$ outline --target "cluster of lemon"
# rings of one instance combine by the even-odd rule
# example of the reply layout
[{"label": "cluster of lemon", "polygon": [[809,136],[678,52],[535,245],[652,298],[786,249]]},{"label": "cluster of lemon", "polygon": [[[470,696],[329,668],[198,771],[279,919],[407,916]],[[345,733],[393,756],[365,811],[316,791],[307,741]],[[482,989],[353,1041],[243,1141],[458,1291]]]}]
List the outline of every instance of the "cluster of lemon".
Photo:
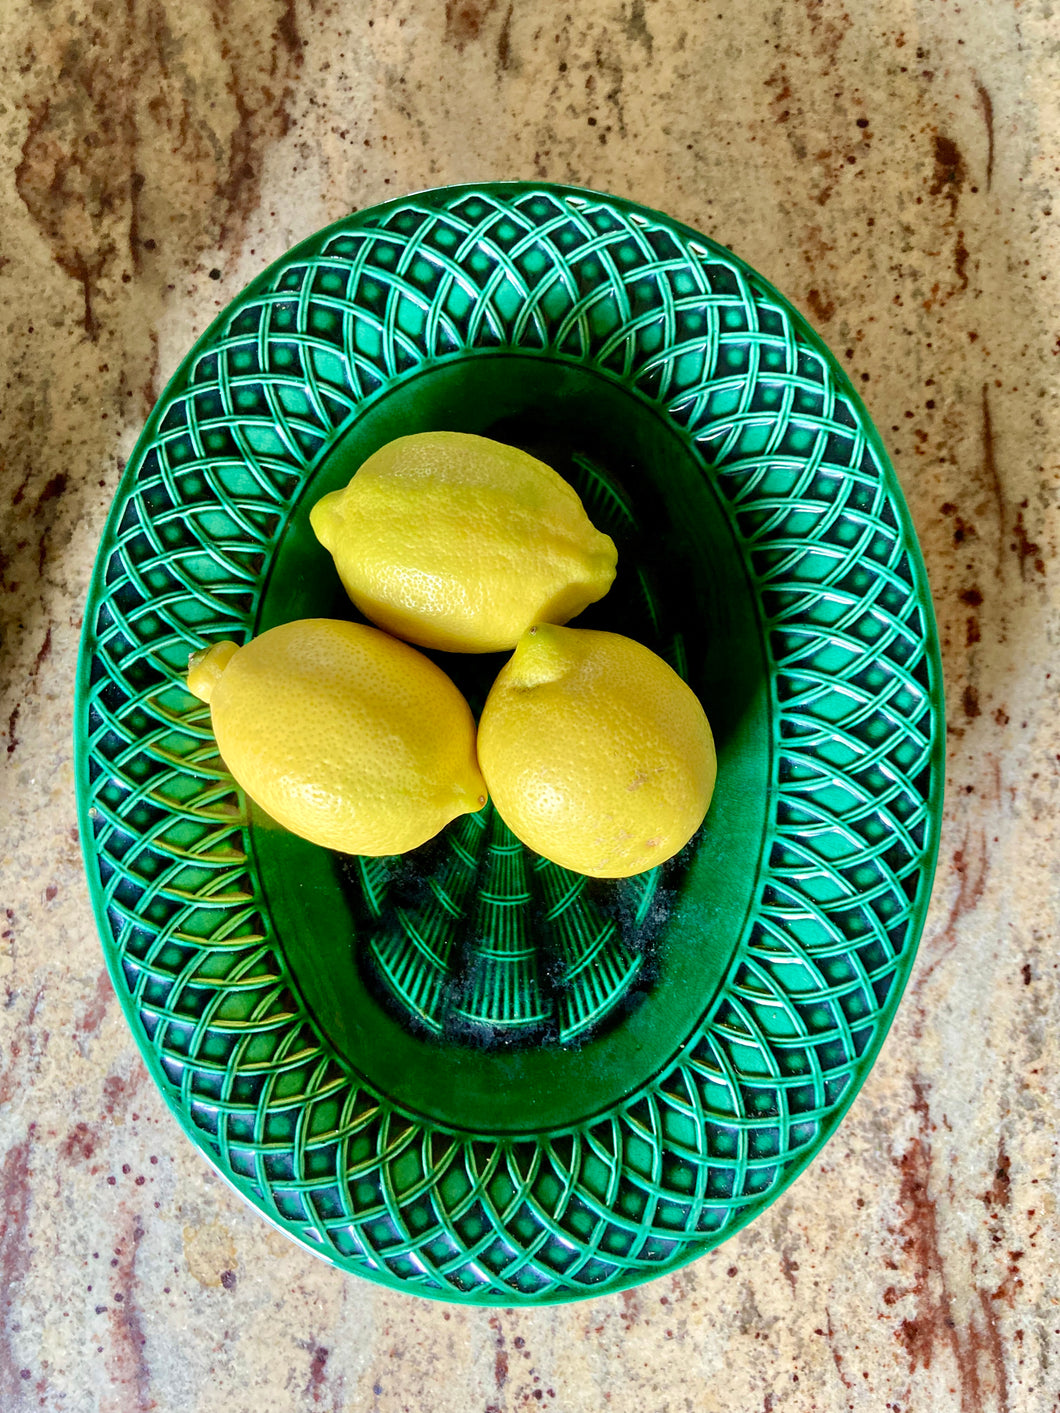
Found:
[{"label": "cluster of lemon", "polygon": [[[188,688],[209,705],[219,751],[242,789],[281,825],[316,843],[348,853],[386,856],[418,847],[457,816],[483,808],[489,795],[507,826],[531,849],[560,865],[598,877],[626,877],[665,861],[685,845],[706,816],[717,768],[711,730],[697,697],[669,666],[646,647],[622,635],[560,626],[605,595],[615,578],[617,555],[612,539],[593,528],[575,491],[551,467],[515,448],[469,434],[440,432],[401,437],[369,457],[345,489],[326,495],[310,512],[314,533],[331,555],[351,600],[376,626],[313,618],[271,629],[241,648],[227,640],[194,655],[189,663]],[[409,644],[452,652],[514,651],[489,693],[477,730],[469,706],[447,674]]]}]

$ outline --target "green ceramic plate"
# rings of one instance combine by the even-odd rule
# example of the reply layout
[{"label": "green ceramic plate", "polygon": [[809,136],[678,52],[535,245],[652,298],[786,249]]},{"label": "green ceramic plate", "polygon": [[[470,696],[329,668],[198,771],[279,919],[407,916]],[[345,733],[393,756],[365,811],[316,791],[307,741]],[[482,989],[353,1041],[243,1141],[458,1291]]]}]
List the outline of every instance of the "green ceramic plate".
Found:
[{"label": "green ceramic plate", "polygon": [[[155,408],[125,472],[104,534],[86,610],[76,707],[77,781],[88,876],[110,973],[149,1070],[187,1133],[240,1192],[282,1229],[343,1269],[425,1296],[483,1304],[549,1303],[620,1290],[682,1265],[718,1244],[770,1204],[825,1143],[875,1060],[910,970],[931,889],[943,791],[942,679],[928,587],[906,508],[878,436],[838,364],[789,304],[733,255],[665,217],[616,198],[550,185],[504,184],[430,191],[351,216],[299,245],[251,284],[193,348]],[[660,870],[619,884],[586,880],[530,855],[487,808],[402,860],[337,857],[281,832],[246,802],[217,757],[207,711],[182,685],[190,651],[308,615],[355,615],[307,525],[310,506],[392,436],[432,427],[485,433],[537,452],[568,477],[620,549],[615,588],[577,622],[629,633],[665,655],[701,695],[718,737],[719,779],[707,823],[682,855]],[[450,656],[443,660],[477,709],[501,660]]]}]

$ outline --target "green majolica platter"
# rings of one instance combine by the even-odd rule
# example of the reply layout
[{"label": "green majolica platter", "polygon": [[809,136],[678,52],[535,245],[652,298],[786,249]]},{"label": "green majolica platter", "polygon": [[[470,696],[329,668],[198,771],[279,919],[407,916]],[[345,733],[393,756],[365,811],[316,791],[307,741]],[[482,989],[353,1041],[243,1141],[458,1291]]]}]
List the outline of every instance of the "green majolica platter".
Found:
[{"label": "green majolica platter", "polygon": [[[295,1239],[342,1268],[409,1293],[477,1304],[551,1303],[622,1290],[690,1262],[761,1213],[823,1147],[873,1064],[909,976],[931,889],[944,785],[942,679],[929,591],[908,512],[879,437],[837,362],[791,305],[736,257],[681,224],[624,200],[561,186],[508,183],[430,190],[352,215],[300,244],[253,281],[194,346],[154,409],[124,474],[102,539],[85,618],[76,703],[77,784],[88,877],[108,966],[137,1045],[184,1130],[248,1201]],[[715,803],[695,840],[669,865],[623,883],[584,879],[529,854],[488,807],[404,859],[335,856],[280,831],[237,789],[216,753],[207,710],[183,685],[190,652],[304,616],[356,616],[308,524],[309,507],[391,437],[428,428],[473,431],[526,447],[567,476],[620,551],[615,588],[576,622],[636,636],[670,660],[703,699],[720,751]],[[477,710],[502,659],[438,656]]]}]

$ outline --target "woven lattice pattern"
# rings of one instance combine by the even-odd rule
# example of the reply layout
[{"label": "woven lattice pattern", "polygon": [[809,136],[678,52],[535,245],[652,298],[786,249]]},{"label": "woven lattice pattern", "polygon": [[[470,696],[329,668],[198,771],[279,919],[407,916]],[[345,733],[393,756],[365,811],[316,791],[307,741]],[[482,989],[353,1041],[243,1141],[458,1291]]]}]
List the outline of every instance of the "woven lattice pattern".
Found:
[{"label": "woven lattice pattern", "polygon": [[[423,1293],[501,1304],[570,1298],[622,1288],[707,1250],[769,1203],[827,1137],[882,1039],[915,952],[936,843],[940,682],[923,578],[899,495],[840,373],[799,319],[736,258],[662,218],[622,202],[552,188],[500,187],[432,193],[352,218],[296,250],[241,296],[186,363],[145,432],[126,474],[105,539],[88,611],[79,709],[80,769],[89,812],[89,871],[110,964],[163,1087],[223,1170],[263,1211],[349,1269]],[[650,1077],[637,1097],[580,1130],[515,1139],[445,1133],[353,1082],[295,995],[248,857],[246,805],[217,760],[207,712],[181,685],[188,653],[209,638],[246,638],[293,497],[362,399],[426,362],[487,348],[539,351],[601,372],[656,406],[699,452],[729,514],[764,613],[775,744],[769,821],[756,903],[716,1006],[665,1073]],[[491,867],[513,868],[497,838]],[[482,997],[470,986],[463,1001],[472,1016]]]}]

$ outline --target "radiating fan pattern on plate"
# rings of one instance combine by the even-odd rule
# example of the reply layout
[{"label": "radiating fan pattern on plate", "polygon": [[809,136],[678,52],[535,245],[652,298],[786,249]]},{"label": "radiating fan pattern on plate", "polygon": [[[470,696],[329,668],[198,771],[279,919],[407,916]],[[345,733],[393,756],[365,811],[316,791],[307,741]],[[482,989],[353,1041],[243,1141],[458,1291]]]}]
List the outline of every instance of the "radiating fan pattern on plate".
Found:
[{"label": "radiating fan pattern on plate", "polygon": [[660,869],[606,886],[614,905],[605,912],[594,895],[601,886],[528,852],[489,806],[450,825],[441,842],[442,862],[425,869],[422,850],[403,858],[352,859],[344,871],[355,878],[359,894],[355,915],[363,956],[397,1010],[427,1032],[458,1040],[462,1035],[476,1045],[559,1042],[565,1044],[581,1040],[613,1013],[642,969]]},{"label": "radiating fan pattern on plate", "polygon": [[[832,1126],[909,970],[931,848],[932,697],[940,692],[914,550],[857,406],[786,306],[728,253],[622,202],[541,187],[418,196],[326,232],[246,294],[165,398],[153,434],[142,446],[98,592],[87,713],[93,863],[113,957],[170,1095],[198,1127],[221,1167],[260,1207],[346,1266],[411,1290],[501,1304],[614,1290],[685,1261],[762,1209]],[[763,607],[777,750],[760,896],[716,1007],[674,1062],[623,1105],[574,1132],[494,1139],[441,1131],[356,1083],[319,1034],[294,990],[247,860],[245,804],[217,762],[206,711],[180,685],[189,650],[221,634],[244,638],[253,624],[263,570],[305,476],[365,395],[424,361],[495,346],[568,358],[619,380],[662,411],[699,450],[729,514]],[[463,864],[510,890],[535,886],[522,853],[468,825],[416,943],[427,966],[445,967],[452,910],[492,905],[460,889]],[[470,1019],[501,1003],[513,968],[528,964],[518,927],[468,969],[459,1005]],[[580,928],[562,962],[570,979],[593,966]],[[592,987],[571,1009],[572,1025],[593,1008]],[[406,960],[395,953],[383,959],[399,986]],[[580,903],[553,893],[557,919]],[[429,985],[416,1003],[431,1015]]]},{"label": "radiating fan pattern on plate", "polygon": [[[463,1034],[474,1045],[568,1043],[582,1040],[619,1015],[664,916],[654,908],[661,868],[630,880],[593,882],[531,853],[512,835],[489,803],[483,812],[459,819],[444,831],[442,843],[402,858],[362,859],[342,871],[352,883],[361,961],[395,1010],[418,1028],[454,1039]],[[599,529],[614,536],[627,569],[608,597],[616,620],[680,671],[684,658],[682,633],[671,624],[643,553],[631,508],[606,469],[584,454],[576,454],[566,472]]]}]

